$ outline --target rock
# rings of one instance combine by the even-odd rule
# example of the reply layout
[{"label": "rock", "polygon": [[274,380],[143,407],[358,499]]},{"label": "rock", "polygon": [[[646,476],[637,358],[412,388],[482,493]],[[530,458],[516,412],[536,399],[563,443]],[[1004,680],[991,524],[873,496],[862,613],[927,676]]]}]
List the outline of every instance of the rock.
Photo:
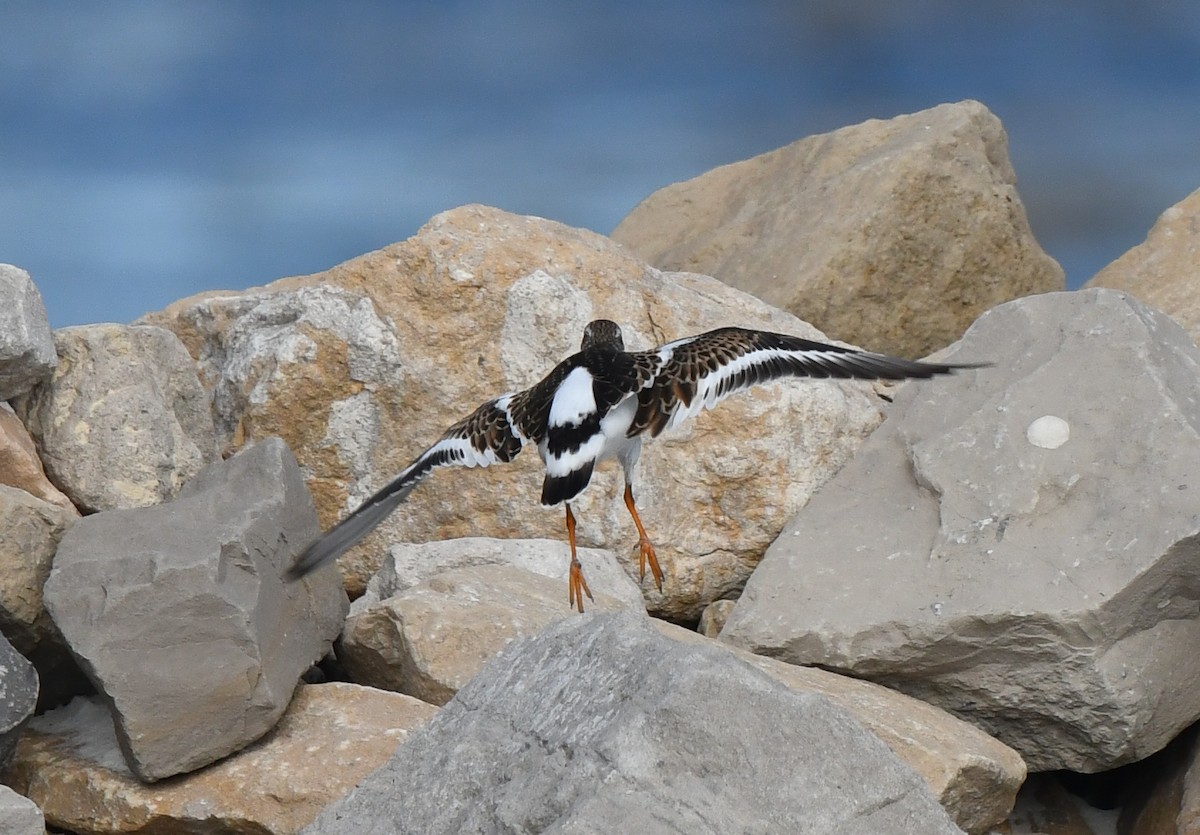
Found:
[{"label": "rock", "polygon": [[[498,393],[531,385],[577,348],[586,321],[603,316],[619,318],[629,347],[645,348],[720,325],[740,324],[820,338],[809,326],[711,278],[654,271],[606,238],[544,220],[471,205],[435,216],[415,237],[314,276],[289,279],[240,294],[209,294],[184,300],[144,320],[176,331],[200,363],[202,378],[212,387],[220,442],[237,448],[244,440],[278,432],[303,464],[324,525],[329,526],[394,476],[457,419]],[[774,384],[732,399],[644,449],[637,484],[639,508],[668,574],[664,595],[646,591],[651,610],[678,620],[695,620],[706,603],[737,591],[787,518],[849,457],[880,419],[876,397],[865,384],[818,382]],[[532,449],[509,465],[480,470],[440,470],[427,479],[374,535],[341,559],[348,590],[360,595],[389,543],[434,541],[471,535],[566,538],[561,508],[549,512],[538,503],[544,468]],[[604,466],[574,507],[582,545],[613,550],[636,572],[636,532],[622,501],[620,466]]]},{"label": "rock", "polygon": [[757,655],[725,643],[714,642],[675,625],[656,620],[655,625],[664,636],[693,645],[723,647],[740,660],[764,672],[798,694],[820,695],[845,711],[887,745],[902,760],[922,777],[956,824],[969,833],[984,833],[1004,821],[1013,807],[1017,793],[1026,776],[1026,765],[1015,751],[970,725],[938,708],[879,685],[811,667],[801,667]]},{"label": "rock", "polygon": [[[1101,771],[1151,755],[1200,715],[1200,691],[1191,686],[1200,631],[1197,492],[1200,467],[1200,352],[1176,323],[1123,294],[1104,290],[1036,296],[1001,306],[983,316],[945,359],[992,360],[996,367],[959,375],[940,387],[901,387],[882,428],[785,529],[751,579],[720,638],[791,663],[811,664],[880,682],[945,708],[1019,750],[1031,770]],[[1069,433],[1032,431],[1047,416],[1065,422]]]},{"label": "rock", "polygon": [[[403,692],[433,704],[444,705],[513,639],[535,634],[551,623],[578,615],[568,604],[566,577],[555,579],[511,565],[495,564],[450,569],[432,576],[419,584],[357,612],[348,619],[336,655],[356,683]],[[608,594],[603,586],[590,585],[595,599],[587,601],[587,610],[601,611],[633,606],[642,609],[642,600],[636,589],[622,601]],[[616,567],[615,557],[608,556],[611,566]]]},{"label": "rock", "polygon": [[977,101],[963,101],[884,121],[874,120],[808,138],[751,159],[717,168],[692,180],[667,186],[648,197],[620,223],[611,236],[659,268],[710,274],[809,321],[832,336],[878,351],[916,358],[954,341],[983,310],[1018,296],[1064,289],[1064,272],[1035,242],[1017,191],[1001,122]]},{"label": "rock", "polygon": [[56,630],[43,604],[42,587],[49,575],[57,544],[65,532],[78,518],[57,506],[41,500],[22,490],[0,485],[0,628],[18,651],[27,654],[38,644],[52,637]]},{"label": "rock", "polygon": [[[557,580],[566,588],[569,566],[569,548],[564,540],[521,540],[480,537],[465,537],[456,539],[423,543],[397,543],[390,548],[379,569],[369,582],[366,596],[355,601],[354,606],[382,600],[408,590],[450,569],[495,565],[509,566]],[[642,596],[638,586],[625,572],[612,551],[580,547],[578,554],[592,592],[601,592],[628,605],[641,604]]]},{"label": "rock", "polygon": [[342,625],[348,605],[335,571],[316,572],[303,582],[285,585],[280,575],[301,547],[317,534],[315,511],[294,458],[280,439],[267,439],[203,470],[169,503],[150,508],[110,511],[84,517],[64,535],[44,590],[46,606],[90,678],[111,705],[121,745],[135,774],[148,782],[195,769],[242,748],[270,730],[285,709],[301,673],[327,653]]},{"label": "rock", "polygon": [[315,818],[321,808],[341,796],[393,754],[412,729],[428,721],[437,709],[406,696],[340,683],[297,687],[295,699],[277,726],[258,743],[206,769],[150,786],[143,786],[125,766],[108,713],[99,700],[82,699],[33,720],[4,779],[40,802],[51,825],[75,832],[106,833],[184,832],[194,835],[237,833],[294,833]]},{"label": "rock", "polygon": [[305,833],[519,831],[598,832],[912,832],[958,832],[915,774],[844,712],[822,697],[797,694],[714,647],[688,645],[662,637],[643,614],[628,611],[567,618],[533,637],[514,641],[425,727],[413,733],[393,758],[345,797],[326,808]]},{"label": "rock", "polygon": [[172,498],[189,478],[218,457],[208,398],[197,377],[193,361],[175,335],[161,328],[107,324],[65,328],[55,332],[55,344],[62,360],[52,377],[13,403],[36,441],[50,478],[83,512],[150,506]]},{"label": "rock", "polygon": [[52,373],[57,362],[54,342],[42,297],[26,271],[9,264],[0,264],[0,401],[5,401],[25,392]]},{"label": "rock", "polygon": [[12,755],[23,725],[32,714],[36,704],[38,692],[38,678],[34,667],[0,635],[0,769],[7,763]]},{"label": "rock", "polygon": [[735,604],[734,600],[717,600],[705,607],[696,630],[705,637],[714,638],[718,636]]},{"label": "rock", "polygon": [[1161,215],[1143,243],[1133,248],[1096,274],[1085,286],[1124,290],[1175,318],[1188,332],[1193,341],[1200,341],[1200,302],[1195,291],[1195,268],[1200,259],[1200,190],[1197,190]]},{"label": "rock", "polygon": [[8,787],[0,784],[0,831],[8,835],[45,835],[45,824],[41,810],[30,800],[18,794]]},{"label": "rock", "polygon": [[21,489],[40,499],[57,505],[77,516],[78,512],[68,498],[47,479],[34,442],[24,426],[8,404],[0,402],[0,485]]},{"label": "rock", "polygon": [[43,586],[49,575],[57,546],[64,533],[78,518],[78,514],[42,500],[22,490],[0,485],[0,630],[19,652],[26,656],[36,667],[41,683],[39,705],[56,704],[85,689],[86,680],[75,664],[64,640],[52,620],[43,603]]}]

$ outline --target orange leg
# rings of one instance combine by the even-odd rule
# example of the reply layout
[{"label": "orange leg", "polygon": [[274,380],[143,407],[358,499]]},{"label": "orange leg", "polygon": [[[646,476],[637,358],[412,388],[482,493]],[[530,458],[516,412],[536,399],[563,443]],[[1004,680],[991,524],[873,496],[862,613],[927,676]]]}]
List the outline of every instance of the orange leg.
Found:
[{"label": "orange leg", "polygon": [[594,599],[583,576],[581,565],[577,558],[576,551],[576,522],[568,502],[566,508],[566,524],[571,556],[569,575],[569,605],[576,605],[581,614],[584,610],[582,599],[585,593],[590,601]]},{"label": "orange leg", "polygon": [[644,580],[646,568],[648,562],[658,590],[662,591],[664,575],[658,563],[654,546],[647,535],[635,505],[631,485],[627,484],[624,495],[625,503],[632,517],[640,536],[639,543],[640,551],[639,558],[640,580]]}]

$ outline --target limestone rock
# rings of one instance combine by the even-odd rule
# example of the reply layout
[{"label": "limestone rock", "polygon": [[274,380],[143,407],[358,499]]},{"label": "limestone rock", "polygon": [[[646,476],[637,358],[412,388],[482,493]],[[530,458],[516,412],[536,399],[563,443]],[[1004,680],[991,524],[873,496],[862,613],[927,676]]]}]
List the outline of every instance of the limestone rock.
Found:
[{"label": "limestone rock", "polygon": [[[523,540],[480,537],[466,537],[457,539],[420,543],[397,543],[390,548],[379,569],[369,582],[365,596],[354,602],[354,606],[382,600],[408,590],[437,575],[452,569],[494,565],[509,566],[557,580],[566,588],[569,565],[569,548],[564,540]],[[626,574],[613,552],[600,549],[580,548],[577,552],[590,588],[630,605],[641,604],[642,598],[638,585]]]},{"label": "limestone rock", "polygon": [[[511,565],[493,564],[450,569],[434,575],[421,583],[362,610],[348,618],[337,655],[355,682],[405,693],[434,704],[445,704],[513,639],[539,633],[546,625],[578,615],[567,603],[567,578],[555,579]],[[607,594],[605,588],[589,583],[595,599],[585,602],[587,610],[605,611],[631,605],[642,609],[642,600],[635,590],[622,601]]]},{"label": "limestone rock", "polygon": [[305,833],[519,831],[689,833],[755,832],[959,832],[916,774],[847,714],[820,696],[798,695],[715,647],[686,645],[660,636],[643,614],[628,611],[567,618],[533,637],[515,641],[423,728],[413,733],[393,758],[320,815]]},{"label": "limestone rock", "polygon": [[1020,752],[1032,770],[1100,771],[1146,757],[1200,716],[1195,646],[1200,638],[1200,524],[1194,495],[1200,488],[1200,351],[1173,320],[1118,292],[1099,290],[1031,297],[995,308],[980,319],[945,359],[991,360],[996,366],[957,376],[941,387],[902,387],[882,428],[786,528],[756,571],[720,637],[765,655],[869,678],[932,702],[985,729]]},{"label": "limestone rock", "polygon": [[1175,318],[1188,332],[1193,341],[1200,342],[1200,295],[1197,291],[1196,265],[1200,262],[1200,190],[1197,190],[1161,215],[1143,243],[1130,250],[1096,274],[1085,286],[1124,290]]},{"label": "limestone rock", "polygon": [[45,822],[41,811],[36,804],[4,785],[0,785],[0,831],[6,835],[45,835]]},{"label": "limestone rock", "polygon": [[268,439],[202,471],[170,502],[156,507],[111,511],[84,517],[64,535],[44,590],[47,608],[91,679],[111,704],[121,745],[135,774],[148,782],[192,770],[242,748],[269,731],[287,706],[300,674],[328,651],[342,624],[348,606],[335,570],[317,572],[301,583],[285,584],[280,575],[301,547],[317,534],[315,511],[295,460],[280,439]]},{"label": "limestone rock", "polygon": [[846,711],[920,775],[958,826],[970,833],[984,833],[1007,818],[1027,772],[1020,755],[1002,743],[940,709],[879,685],[811,667],[801,667],[754,654],[728,644],[712,642],[680,627],[657,620],[654,624],[664,636],[695,645],[705,644],[727,648],[738,659],[762,671],[797,693],[820,695]]},{"label": "limestone rock", "polygon": [[197,377],[195,365],[176,336],[161,328],[107,324],[65,328],[55,332],[55,342],[61,361],[53,376],[13,404],[36,441],[49,477],[85,512],[153,505],[173,497],[184,483],[217,457],[209,400]]},{"label": "limestone rock", "polygon": [[[384,484],[459,418],[498,393],[531,385],[577,348],[585,323],[600,316],[619,320],[631,348],[643,348],[718,326],[737,324],[820,338],[817,330],[707,276],[659,273],[604,237],[544,220],[470,205],[434,217],[413,239],[355,259],[319,275],[284,280],[240,294],[209,294],[181,301],[144,320],[176,330],[200,365],[202,378],[212,387],[221,443],[237,448],[243,441],[277,433],[286,439],[302,463],[326,528]],[[651,609],[679,620],[696,619],[705,603],[737,591],[783,523],[845,461],[880,420],[876,398],[865,384],[821,382],[780,383],[738,396],[644,449],[637,483],[639,507],[668,574],[665,595],[646,592]],[[510,464],[482,470],[438,470],[375,533],[341,560],[349,591],[360,595],[389,543],[433,541],[471,535],[565,538],[562,511],[539,506],[542,463],[531,449]],[[611,549],[636,569],[636,533],[622,500],[620,467],[598,470],[590,489],[575,503],[581,545]]]},{"label": "limestone rock", "polygon": [[22,423],[7,403],[0,402],[0,486],[14,487],[25,491],[38,498],[59,506],[78,516],[78,512],[68,498],[47,479],[34,442]]},{"label": "limestone rock", "polygon": [[39,643],[51,637],[56,630],[43,604],[42,587],[49,575],[57,545],[66,530],[78,517],[18,489],[0,486],[0,629],[19,651],[28,654]]},{"label": "limestone rock", "polygon": [[0,401],[6,401],[29,390],[32,386],[49,376],[57,363],[54,341],[42,297],[26,271],[9,264],[0,264]]},{"label": "limestone rock", "polygon": [[0,769],[4,766],[12,755],[23,725],[32,714],[36,704],[38,692],[38,677],[34,668],[4,637],[0,635]]},{"label": "limestone rock", "polygon": [[70,652],[44,606],[43,586],[49,575],[57,546],[66,529],[78,519],[78,514],[41,500],[22,490],[0,485],[0,631],[37,669],[41,683],[39,704],[60,703],[68,697],[85,689],[85,680],[71,657]]},{"label": "limestone rock", "polygon": [[734,600],[717,600],[706,606],[702,614],[697,628],[698,632],[706,637],[714,638],[718,636],[735,604]]},{"label": "limestone rock", "polygon": [[644,200],[619,225],[611,236],[661,269],[686,270],[710,274],[813,323],[829,335],[873,350],[916,358],[954,341],[981,312],[999,303],[1027,294],[1064,289],[1063,271],[1035,242],[1016,189],[1005,134],[999,120],[977,101],[963,101],[884,121],[874,120],[803,140],[751,159],[714,169],[692,180],[667,186]]},{"label": "limestone rock", "polygon": [[300,686],[292,703],[277,726],[258,743],[206,769],[150,786],[142,785],[125,766],[107,711],[98,700],[81,699],[33,720],[4,779],[41,803],[50,824],[72,832],[111,833],[186,832],[192,835],[294,833],[315,818],[323,807],[341,796],[393,754],[411,730],[427,722],[437,709],[406,696],[340,683]]}]

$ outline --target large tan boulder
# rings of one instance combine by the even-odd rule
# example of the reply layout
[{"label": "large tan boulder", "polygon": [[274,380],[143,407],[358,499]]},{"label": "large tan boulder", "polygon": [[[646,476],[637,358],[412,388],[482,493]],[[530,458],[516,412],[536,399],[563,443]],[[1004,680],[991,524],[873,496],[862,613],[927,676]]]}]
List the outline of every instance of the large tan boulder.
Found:
[{"label": "large tan boulder", "polygon": [[1124,290],[1175,318],[1187,331],[1193,340],[1200,343],[1200,190],[1196,190],[1160,216],[1143,243],[1130,250],[1096,274],[1085,286]]},{"label": "large tan boulder", "polygon": [[[323,523],[327,527],[384,484],[454,422],[489,397],[531,385],[577,348],[584,324],[596,317],[614,318],[623,325],[628,347],[643,348],[719,326],[737,324],[821,338],[812,326],[707,276],[660,273],[603,236],[537,218],[523,217],[476,205],[436,215],[415,237],[312,276],[286,279],[241,293],[210,293],[184,300],[145,319],[175,331],[199,362],[202,378],[212,391],[219,442],[229,449],[272,433],[284,437],[305,471]],[[840,467],[881,419],[876,395],[868,384],[790,381],[740,395],[644,449],[637,484],[638,505],[668,573],[663,596],[646,588],[652,610],[679,619],[696,619],[705,604],[738,590],[787,519]],[[467,536],[550,537],[565,542],[563,511],[539,506],[543,467],[535,451],[527,450],[512,463],[482,470],[437,470],[375,533],[341,559],[350,592],[361,592],[390,542],[419,542]],[[622,501],[620,467],[600,468],[589,490],[574,504],[581,545],[615,550],[636,571],[636,532]]]},{"label": "large tan boulder", "polygon": [[712,275],[809,321],[833,337],[874,350],[916,358],[951,343],[986,309],[1019,296],[1063,289],[1063,270],[1035,242],[1017,191],[1001,122],[978,102],[964,101],[886,120],[873,120],[807,138],[751,159],[724,166],[652,193],[620,223],[611,236],[661,269],[693,271]]},{"label": "large tan boulder", "polygon": [[63,328],[54,333],[54,343],[60,360],[51,376],[14,401],[14,408],[35,440],[50,479],[84,512],[151,506],[172,498],[185,482],[218,457],[208,399],[196,375],[195,365],[174,333],[155,327],[100,324]]}]

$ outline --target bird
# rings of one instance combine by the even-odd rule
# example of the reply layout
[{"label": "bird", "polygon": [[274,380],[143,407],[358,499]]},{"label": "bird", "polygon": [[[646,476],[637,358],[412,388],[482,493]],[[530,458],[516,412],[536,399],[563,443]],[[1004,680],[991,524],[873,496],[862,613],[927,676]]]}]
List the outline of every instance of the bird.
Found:
[{"label": "bird", "polygon": [[928,378],[964,369],[985,367],[987,363],[952,364],[909,360],[779,333],[736,327],[724,327],[671,341],[647,351],[626,351],[620,326],[606,318],[585,325],[579,351],[556,365],[543,379],[526,389],[503,394],[484,403],[449,428],[390,481],[345,518],[305,548],[284,574],[287,580],[296,581],[342,554],[383,521],[433,469],[449,466],[482,467],[513,460],[524,447],[535,444],[545,469],[540,501],[545,506],[564,505],[569,554],[568,605],[584,612],[583,595],[594,601],[576,552],[576,520],[570,504],[588,485],[597,463],[615,458],[624,470],[624,502],[638,533],[639,579],[644,584],[647,567],[660,593],[665,579],[656,551],[637,510],[633,492],[634,471],[644,439],[652,439],[736,393],[762,383],[787,377],[877,380]]}]

